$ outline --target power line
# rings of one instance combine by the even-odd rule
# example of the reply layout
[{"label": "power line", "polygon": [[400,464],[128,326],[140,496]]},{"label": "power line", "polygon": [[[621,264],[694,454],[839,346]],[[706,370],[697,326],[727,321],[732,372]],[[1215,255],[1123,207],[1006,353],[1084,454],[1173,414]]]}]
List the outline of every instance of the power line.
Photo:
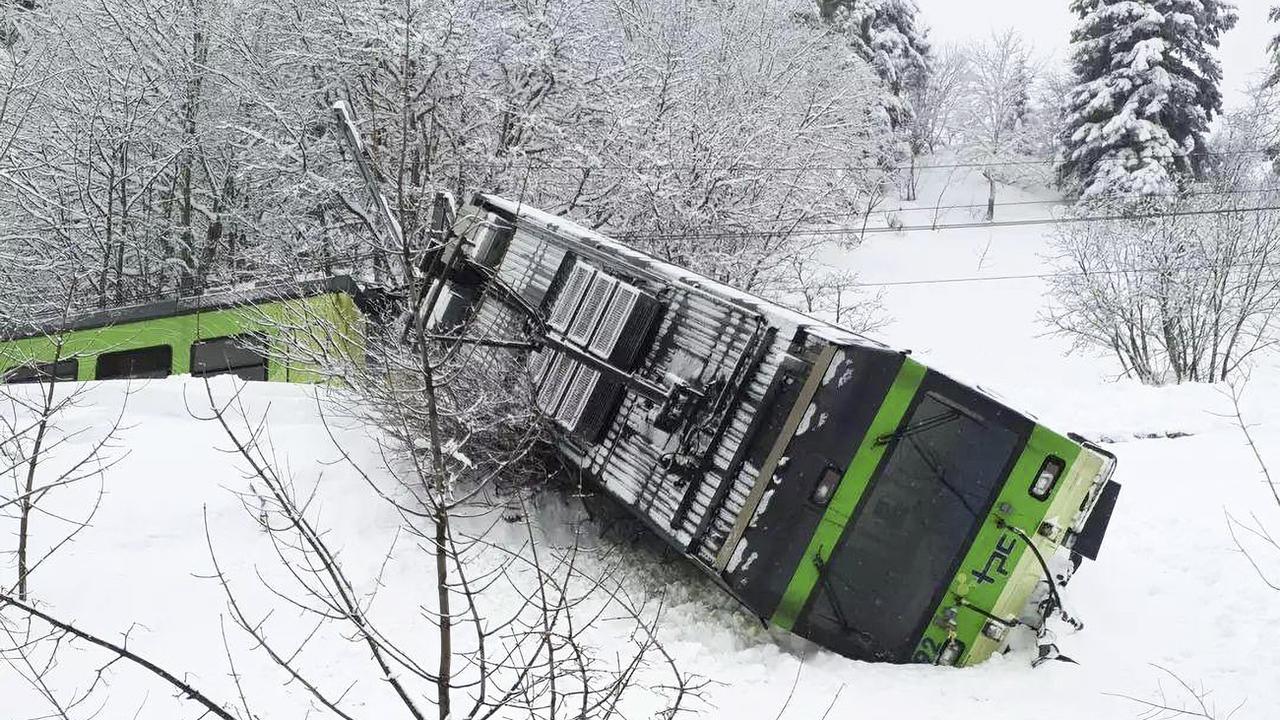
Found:
[{"label": "power line", "polygon": [[612,235],[619,240],[705,239],[745,237],[804,236],[845,237],[869,234],[924,232],[967,229],[980,229],[1119,221],[1124,221],[1231,214],[1237,213],[1279,211],[1280,204],[1240,208],[1177,211],[1137,214],[1121,214],[994,221],[984,221],[891,227],[871,227],[863,229],[850,228],[818,230],[752,230],[703,232],[693,231],[674,233],[624,233]]},{"label": "power line", "polygon": [[1133,267],[1091,270],[1068,271],[990,276],[966,276],[950,278],[917,279],[913,280],[870,282],[866,283],[858,282],[852,284],[858,287],[887,287],[937,285],[1041,279],[1048,279],[1062,277],[1086,277],[1098,275],[1145,274],[1160,273],[1186,273],[1203,274],[1213,270],[1222,271],[1240,269],[1252,269],[1262,266],[1276,269],[1277,263],[1229,263],[1221,265],[1203,265],[1178,268],[1160,267]]},{"label": "power line", "polygon": [[[1005,275],[1001,276],[976,276],[895,281],[871,282],[856,282],[852,284],[857,287],[887,287],[937,285],[1021,280],[1044,279],[1061,276],[1069,276],[1073,273],[1042,273],[1038,274]],[[1111,271],[1099,271],[1099,275],[1105,273],[1110,274]]]},{"label": "power line", "polygon": [[[881,208],[872,208],[869,212],[860,211],[837,213],[818,213],[810,215],[800,215],[763,220],[760,222],[790,224],[816,220],[826,220],[844,218],[861,218],[874,213],[895,214],[899,213],[967,209],[985,209],[989,207],[988,203],[957,204],[913,207]],[[1150,200],[1166,198],[1208,197],[1259,194],[1280,193],[1280,187],[1247,190],[1239,189],[1227,190],[1201,191],[1173,194],[1145,195],[1124,195],[1108,196],[1107,200]],[[1062,198],[1054,199],[1002,202],[996,202],[995,209],[1024,206],[1047,205],[1073,205],[1078,201]]]},{"label": "power line", "polygon": [[[909,165],[887,164],[813,165],[780,165],[743,163],[734,165],[657,163],[618,165],[571,163],[516,161],[508,163],[489,160],[441,162],[433,164],[435,168],[450,168],[454,169],[483,168],[519,170],[530,172],[581,171],[630,172],[670,170],[714,171],[719,172],[768,170],[782,172],[817,171],[914,171],[929,170],[1029,166],[1053,164],[1060,160],[1057,156],[1028,159],[984,162],[977,161],[937,164]],[[1207,151],[1187,153],[1183,158],[1226,157],[1271,153],[1269,147],[1226,151]]]}]

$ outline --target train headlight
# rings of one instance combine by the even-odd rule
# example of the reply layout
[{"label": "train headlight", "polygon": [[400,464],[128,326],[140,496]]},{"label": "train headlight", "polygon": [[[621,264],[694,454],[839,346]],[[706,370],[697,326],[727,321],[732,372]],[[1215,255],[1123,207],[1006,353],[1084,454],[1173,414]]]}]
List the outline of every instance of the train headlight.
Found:
[{"label": "train headlight", "polygon": [[953,666],[957,663],[965,648],[962,642],[955,639],[950,639],[942,650],[938,657],[937,664],[948,666]]},{"label": "train headlight", "polygon": [[1032,497],[1042,501],[1047,500],[1052,492],[1061,473],[1065,466],[1064,461],[1054,456],[1048,456],[1041,466],[1029,490]]}]

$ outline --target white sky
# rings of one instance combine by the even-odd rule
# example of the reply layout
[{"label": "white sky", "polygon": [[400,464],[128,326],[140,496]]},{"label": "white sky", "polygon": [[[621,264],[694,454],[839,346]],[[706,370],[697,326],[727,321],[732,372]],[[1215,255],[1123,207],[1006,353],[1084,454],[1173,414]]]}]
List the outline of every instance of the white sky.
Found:
[{"label": "white sky", "polygon": [[[1012,27],[1021,32],[1038,52],[1062,62],[1068,59],[1069,36],[1076,17],[1068,10],[1069,0],[916,0],[934,43],[940,45],[988,35],[991,30]],[[1271,26],[1267,21],[1268,8],[1274,2],[1280,4],[1280,0],[1236,0],[1240,21],[1222,39],[1220,54],[1224,70],[1223,91],[1227,107],[1241,103],[1244,89],[1251,77],[1262,69],[1266,62],[1266,46],[1271,36],[1280,31],[1280,26]]]}]

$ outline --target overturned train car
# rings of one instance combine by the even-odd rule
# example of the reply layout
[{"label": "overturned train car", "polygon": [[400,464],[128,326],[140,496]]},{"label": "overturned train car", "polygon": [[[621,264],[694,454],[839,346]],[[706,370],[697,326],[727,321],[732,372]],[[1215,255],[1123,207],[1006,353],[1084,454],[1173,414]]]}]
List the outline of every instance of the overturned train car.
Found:
[{"label": "overturned train car", "polygon": [[970,666],[1005,648],[1010,628],[1023,624],[1038,629],[1061,602],[1050,566],[1065,555],[1094,557],[1119,488],[1111,478],[1116,460],[1097,446],[1050,430],[979,389],[958,382],[902,352],[653,258],[566,220],[493,195],[478,195],[458,210],[452,227],[459,246],[483,272],[451,284],[435,314],[438,323],[469,323],[497,337],[536,328],[537,348],[529,357],[541,410],[560,427],[563,456],[708,573],[757,617],[851,658]]}]

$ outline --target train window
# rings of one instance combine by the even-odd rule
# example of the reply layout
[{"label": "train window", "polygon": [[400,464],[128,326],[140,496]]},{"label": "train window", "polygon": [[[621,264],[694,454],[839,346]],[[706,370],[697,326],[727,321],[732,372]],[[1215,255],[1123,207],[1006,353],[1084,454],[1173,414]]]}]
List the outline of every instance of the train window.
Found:
[{"label": "train window", "polygon": [[[913,632],[929,611],[937,588],[948,582],[960,554],[994,498],[1020,441],[1016,431],[989,420],[944,394],[927,390],[898,430],[884,439],[892,443],[878,476],[866,492],[853,524],[828,561],[821,592],[814,601],[807,620],[812,637],[833,637],[835,647],[858,656],[905,657],[913,644]],[[877,638],[883,645],[861,647],[863,634]]]},{"label": "train window", "polygon": [[167,345],[101,354],[97,360],[96,375],[97,380],[165,378],[171,373],[172,361],[172,348]]},{"label": "train window", "polygon": [[78,377],[79,363],[77,359],[69,359],[53,363],[43,363],[27,365],[11,370],[3,376],[3,383],[8,384],[21,384],[45,382],[51,379],[56,382],[75,381]]},{"label": "train window", "polygon": [[810,497],[810,501],[819,506],[826,506],[834,495],[842,477],[842,472],[834,466],[827,466],[821,475]]},{"label": "train window", "polygon": [[1029,489],[1030,495],[1040,501],[1048,500],[1065,465],[1063,460],[1054,456],[1049,456],[1045,460],[1038,471],[1032,484]]},{"label": "train window", "polygon": [[268,361],[265,340],[259,335],[250,334],[199,341],[191,346],[191,374],[196,377],[209,377],[227,374],[233,374],[246,381],[266,381],[268,373]]}]

